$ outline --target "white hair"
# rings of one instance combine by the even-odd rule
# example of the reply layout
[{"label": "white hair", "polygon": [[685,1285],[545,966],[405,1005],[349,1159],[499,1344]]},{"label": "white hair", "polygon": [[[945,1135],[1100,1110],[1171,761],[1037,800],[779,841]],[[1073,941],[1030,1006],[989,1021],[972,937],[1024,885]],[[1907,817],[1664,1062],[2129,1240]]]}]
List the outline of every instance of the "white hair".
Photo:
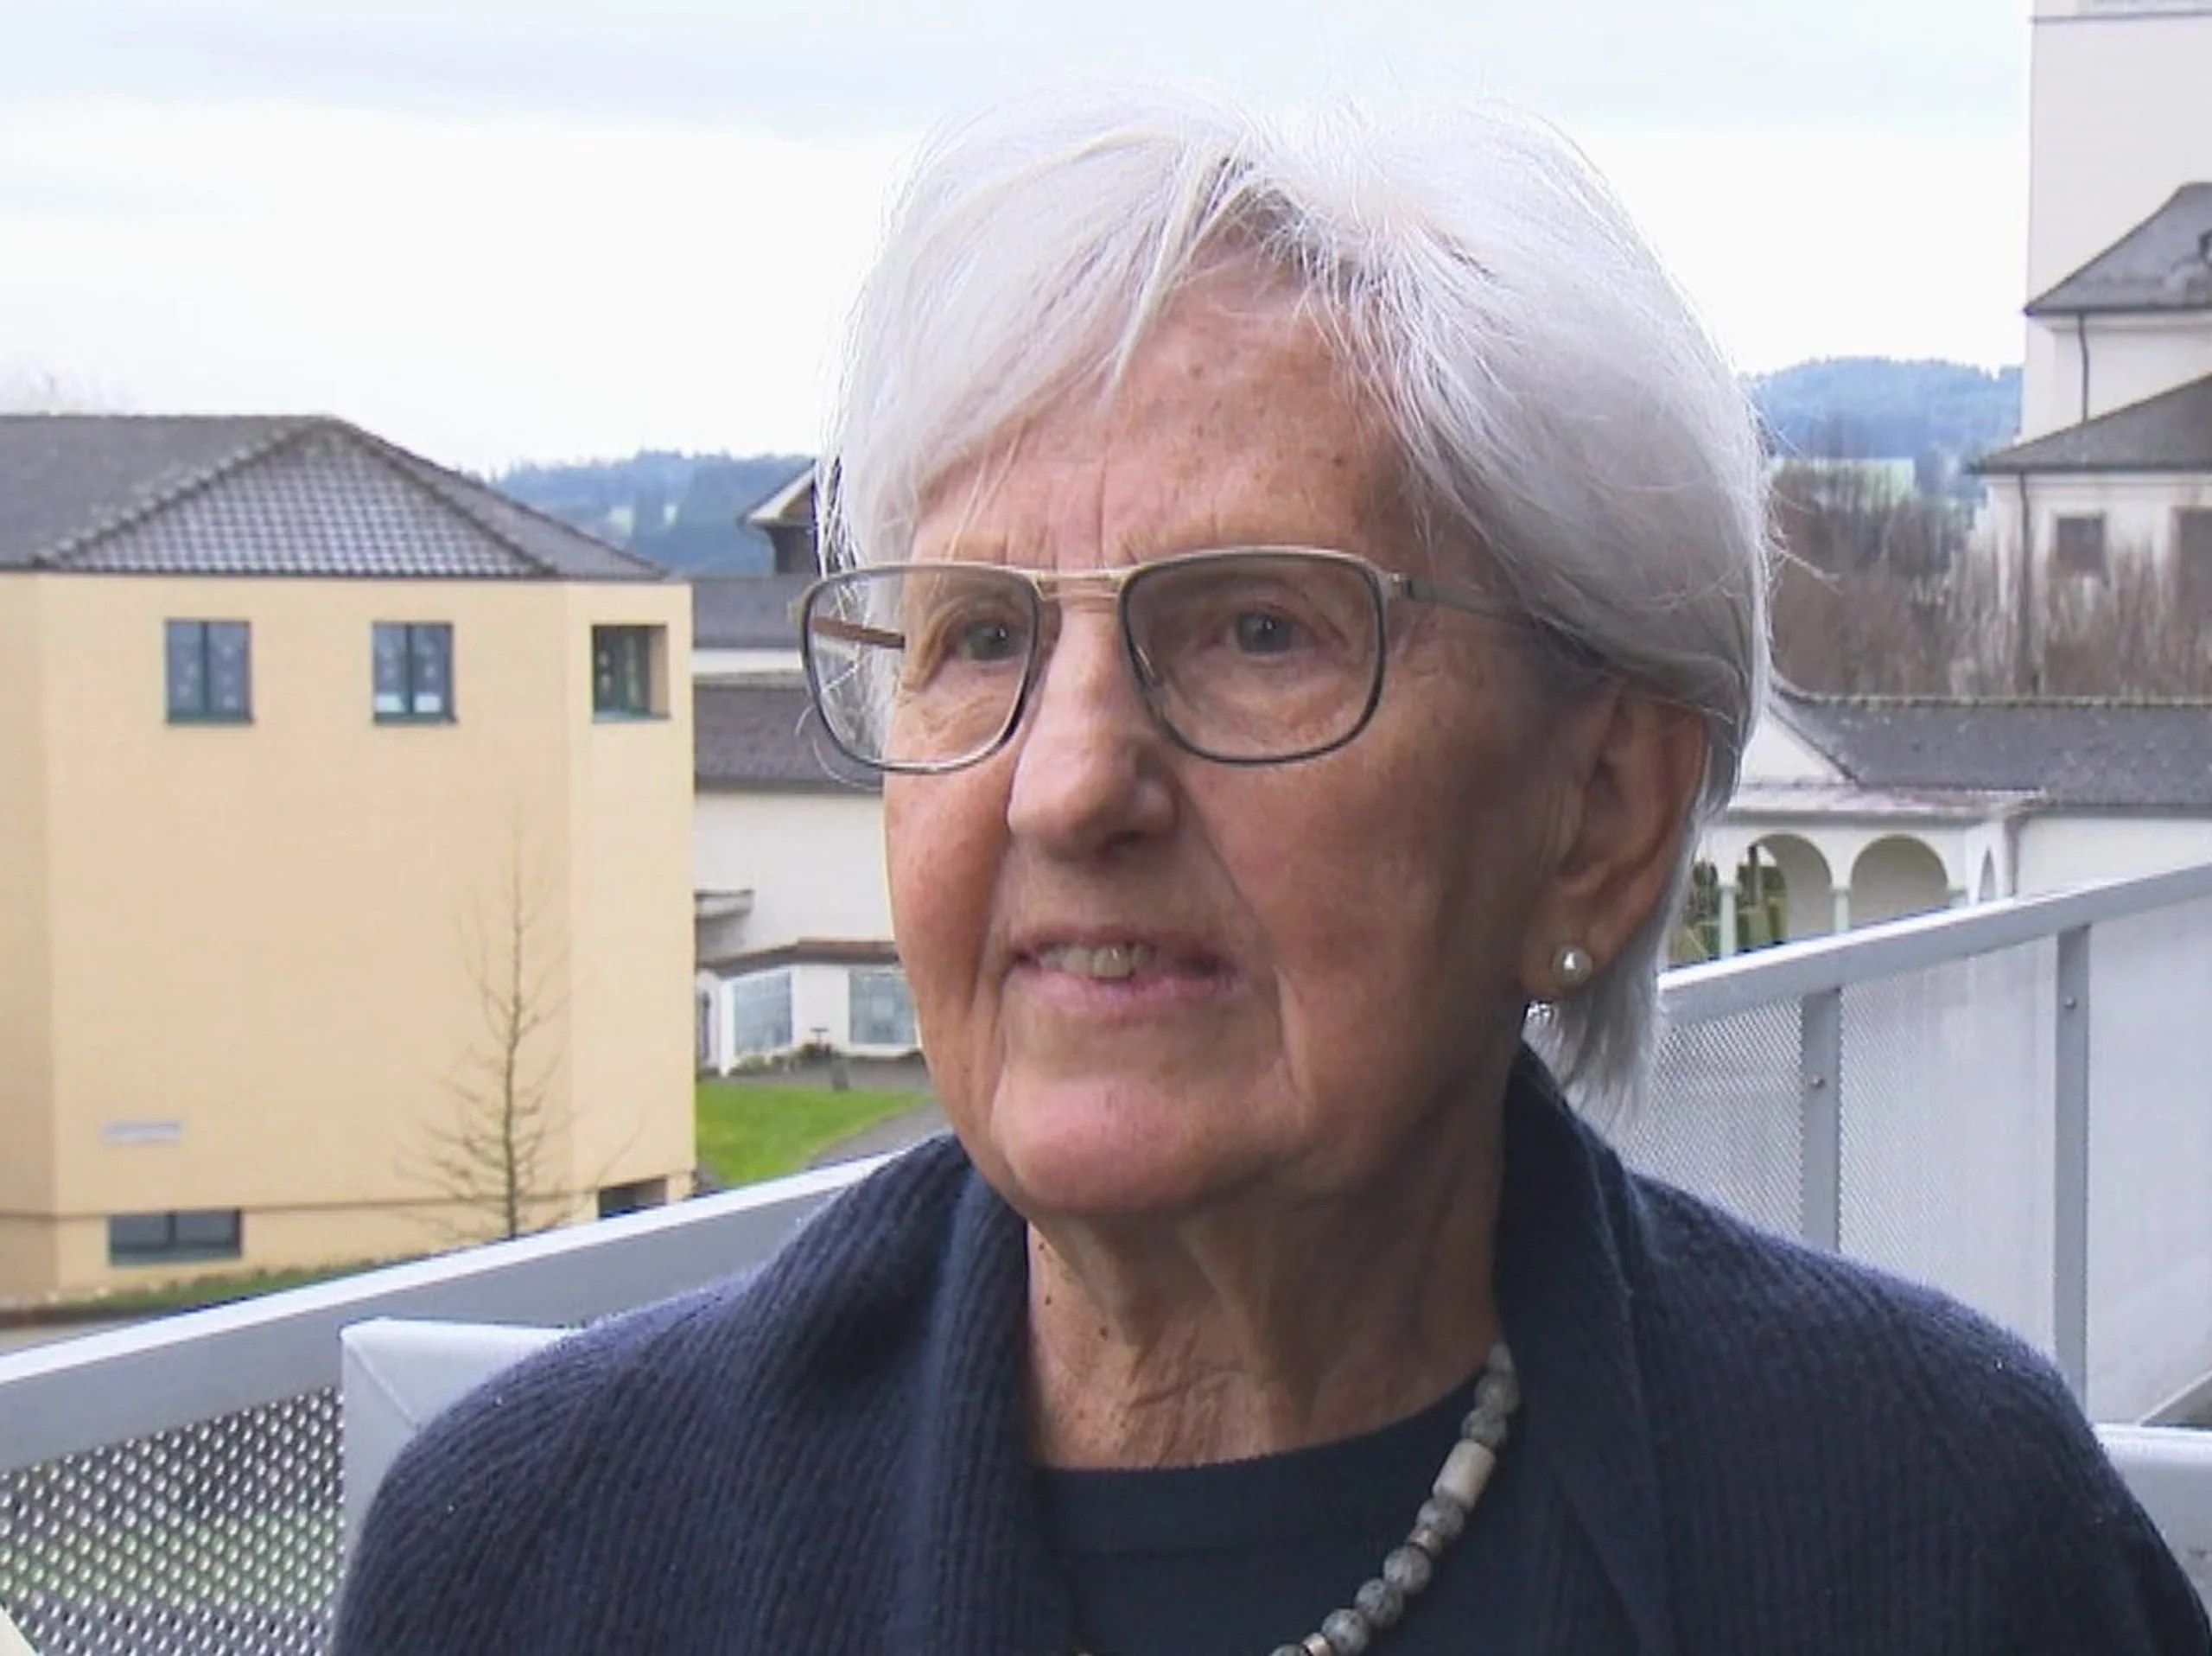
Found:
[{"label": "white hair", "polygon": [[1078,385],[1111,386],[1164,309],[1198,275],[1232,258],[1286,282],[1337,342],[1345,367],[1388,423],[1430,550],[1480,551],[1485,577],[1545,632],[1617,679],[1700,715],[1710,753],[1669,893],[1624,952],[1534,1029],[1568,1080],[1584,1091],[1626,1096],[1639,1078],[1653,1037],[1657,974],[1700,825],[1728,799],[1766,679],[1767,544],[1760,446],[1745,396],[1725,360],[1601,180],[1570,143],[1541,124],[1491,106],[1396,126],[1344,114],[1292,129],[1178,97],[1149,92],[1012,108],[949,131],[926,150],[892,218],[886,243],[854,315],[842,393],[821,457],[823,543],[842,562],[903,557],[929,490],[956,467],[987,455],[1023,422]]}]

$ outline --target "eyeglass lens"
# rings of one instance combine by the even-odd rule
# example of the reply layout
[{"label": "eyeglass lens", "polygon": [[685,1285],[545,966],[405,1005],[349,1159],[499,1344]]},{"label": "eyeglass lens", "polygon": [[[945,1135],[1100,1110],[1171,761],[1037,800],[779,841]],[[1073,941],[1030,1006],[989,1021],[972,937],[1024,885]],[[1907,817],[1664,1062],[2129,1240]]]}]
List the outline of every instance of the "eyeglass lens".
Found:
[{"label": "eyeglass lens", "polygon": [[[1364,718],[1374,697],[1383,636],[1380,598],[1372,577],[1352,561],[1294,553],[1244,553],[1168,560],[1139,570],[1126,587],[1124,615],[1143,689],[1157,715],[1183,745],[1219,760],[1263,761],[1316,753],[1345,740]],[[1000,742],[1018,714],[1046,617],[1036,588],[1020,574],[996,566],[944,564],[856,570],[819,591],[807,617],[810,659],[822,710],[839,743],[861,760],[899,767],[944,766],[982,755]]]}]

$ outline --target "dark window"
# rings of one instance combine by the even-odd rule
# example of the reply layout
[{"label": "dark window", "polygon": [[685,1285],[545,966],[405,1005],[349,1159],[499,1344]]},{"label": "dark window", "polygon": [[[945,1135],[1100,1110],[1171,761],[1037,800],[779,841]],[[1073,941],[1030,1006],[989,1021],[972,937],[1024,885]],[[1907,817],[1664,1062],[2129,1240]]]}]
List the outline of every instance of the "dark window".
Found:
[{"label": "dark window", "polygon": [[598,1193],[598,1217],[605,1219],[664,1206],[667,1201],[667,1179],[652,1178],[602,1188]]},{"label": "dark window", "polygon": [[167,715],[171,722],[248,722],[251,717],[251,659],[249,624],[242,621],[170,620],[166,624]]},{"label": "dark window", "polygon": [[915,1020],[911,992],[902,972],[895,969],[852,971],[849,978],[849,1042],[855,1047],[880,1047],[912,1048],[916,1043]]},{"label": "dark window", "polygon": [[646,626],[594,626],[592,630],[593,707],[595,717],[651,717],[665,712],[664,700],[659,693],[657,664],[664,653],[664,627]]},{"label": "dark window", "polygon": [[2212,620],[2212,508],[2182,508],[2176,512],[2175,569],[2179,602],[2184,614],[2201,619]]},{"label": "dark window", "polygon": [[372,627],[373,709],[376,718],[389,721],[448,721],[454,717],[453,684],[453,630],[450,623],[409,623],[378,622]]},{"label": "dark window", "polygon": [[2058,516],[2055,521],[2055,559],[2059,573],[2103,579],[2107,571],[2106,550],[2106,520],[2103,513]]},{"label": "dark window", "polygon": [[240,1258],[242,1251],[242,1221],[239,1209],[187,1210],[114,1215],[108,1221],[108,1250],[110,1264],[118,1265],[207,1261]]}]

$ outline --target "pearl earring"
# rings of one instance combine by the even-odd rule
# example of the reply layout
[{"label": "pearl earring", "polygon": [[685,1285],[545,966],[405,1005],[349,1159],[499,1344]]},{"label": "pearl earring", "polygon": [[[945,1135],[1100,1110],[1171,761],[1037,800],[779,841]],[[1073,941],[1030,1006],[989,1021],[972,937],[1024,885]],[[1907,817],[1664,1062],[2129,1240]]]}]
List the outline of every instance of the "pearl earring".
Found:
[{"label": "pearl earring", "polygon": [[1554,958],[1554,971],[1565,990],[1571,991],[1584,987],[1595,971],[1595,962],[1588,951],[1579,945],[1570,943],[1560,946]]}]

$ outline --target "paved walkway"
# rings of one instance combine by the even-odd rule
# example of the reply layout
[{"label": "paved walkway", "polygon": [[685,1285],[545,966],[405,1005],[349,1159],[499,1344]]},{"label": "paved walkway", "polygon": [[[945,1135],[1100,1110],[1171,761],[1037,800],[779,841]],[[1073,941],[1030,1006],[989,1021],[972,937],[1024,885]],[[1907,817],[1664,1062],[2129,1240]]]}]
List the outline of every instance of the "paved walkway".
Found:
[{"label": "paved walkway", "polygon": [[941,1109],[933,1099],[916,1108],[880,1121],[825,1149],[812,1158],[810,1166],[820,1167],[865,1157],[898,1151],[945,1129],[947,1123]]}]

